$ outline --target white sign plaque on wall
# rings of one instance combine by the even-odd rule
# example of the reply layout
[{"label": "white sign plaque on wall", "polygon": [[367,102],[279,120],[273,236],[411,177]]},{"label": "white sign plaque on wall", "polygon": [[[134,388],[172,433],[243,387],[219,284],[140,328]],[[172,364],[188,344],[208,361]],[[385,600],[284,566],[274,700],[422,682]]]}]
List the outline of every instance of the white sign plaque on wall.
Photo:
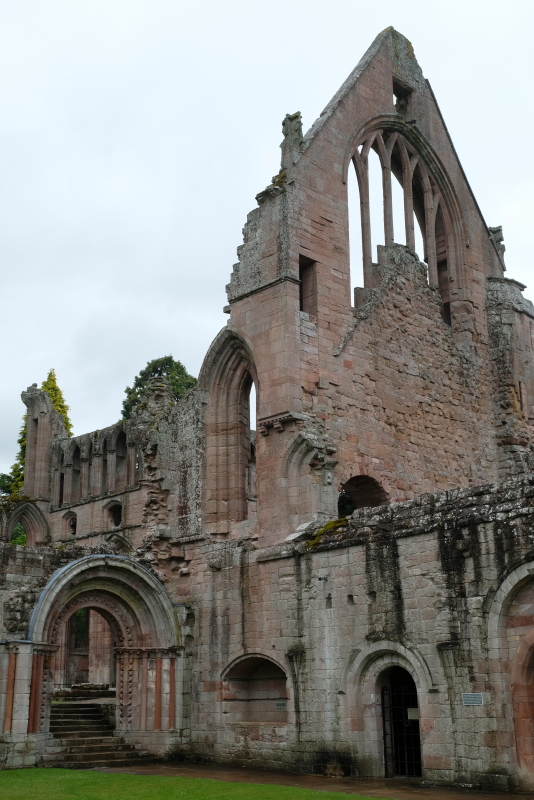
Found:
[{"label": "white sign plaque on wall", "polygon": [[465,706],[479,706],[483,705],[483,697],[482,693],[476,692],[470,693],[462,693],[462,704]]}]

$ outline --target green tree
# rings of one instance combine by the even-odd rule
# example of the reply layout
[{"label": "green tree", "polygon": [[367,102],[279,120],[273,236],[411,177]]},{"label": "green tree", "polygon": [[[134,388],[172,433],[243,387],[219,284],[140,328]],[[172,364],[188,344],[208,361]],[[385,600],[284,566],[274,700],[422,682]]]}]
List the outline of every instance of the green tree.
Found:
[{"label": "green tree", "polygon": [[145,392],[148,382],[155,377],[167,377],[174,395],[177,400],[183,397],[185,393],[196,385],[197,381],[193,376],[189,375],[181,362],[169,355],[148,362],[146,367],[135,377],[133,386],[125,389],[126,398],[123,402],[123,419],[129,419],[133,409]]},{"label": "green tree", "polygon": [[11,537],[11,544],[13,544],[25,546],[27,542],[27,538],[26,531],[22,523],[19,522],[14,526]]},{"label": "green tree", "polygon": [[[11,495],[17,495],[21,493],[24,482],[24,471],[26,456],[27,430],[27,415],[24,415],[22,424],[17,441],[19,448],[15,464],[13,465],[9,475],[2,474],[0,477],[0,492],[7,493]],[[69,408],[66,404],[62,392],[57,383],[56,373],[54,369],[50,369],[46,379],[41,385],[41,389],[47,393],[54,407],[62,418],[67,432],[71,436],[72,434],[72,426],[68,414]]]},{"label": "green tree", "polygon": [[70,409],[65,402],[62,392],[57,383],[56,373],[54,369],[50,369],[46,380],[42,382],[41,389],[48,394],[56,411],[59,413],[63,420],[67,432],[70,437],[73,434],[71,422],[68,413]]},{"label": "green tree", "polygon": [[11,490],[12,478],[10,474],[0,473],[0,495],[7,495],[11,494]]}]

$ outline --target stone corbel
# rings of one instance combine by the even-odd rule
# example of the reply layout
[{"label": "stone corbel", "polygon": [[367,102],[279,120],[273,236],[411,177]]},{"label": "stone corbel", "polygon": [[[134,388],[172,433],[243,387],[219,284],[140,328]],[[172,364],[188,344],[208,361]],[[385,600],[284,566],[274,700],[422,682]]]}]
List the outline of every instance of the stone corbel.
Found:
[{"label": "stone corbel", "polygon": [[293,432],[298,429],[302,429],[309,420],[307,415],[291,412],[284,412],[284,413],[263,418],[258,420],[258,430],[261,435],[265,437],[269,435],[271,428],[279,432],[283,432],[286,428]]}]

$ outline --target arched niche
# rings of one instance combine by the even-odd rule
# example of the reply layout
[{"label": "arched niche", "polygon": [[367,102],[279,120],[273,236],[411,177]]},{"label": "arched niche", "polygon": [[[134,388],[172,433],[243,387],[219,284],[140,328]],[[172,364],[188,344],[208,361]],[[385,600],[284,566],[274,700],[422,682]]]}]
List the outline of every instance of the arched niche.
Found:
[{"label": "arched niche", "polygon": [[288,695],[287,674],[281,666],[272,660],[260,655],[254,654],[240,659],[229,667],[223,675],[223,719],[225,723],[271,725],[276,726],[287,724],[287,707]]},{"label": "arched niche", "polygon": [[321,514],[325,519],[336,515],[336,491],[333,471],[337,463],[333,457],[334,447],[328,447],[324,442],[320,442],[317,437],[300,430],[293,438],[289,444],[284,466],[284,474],[287,480],[289,523],[290,530],[296,531],[300,526],[310,522]]}]

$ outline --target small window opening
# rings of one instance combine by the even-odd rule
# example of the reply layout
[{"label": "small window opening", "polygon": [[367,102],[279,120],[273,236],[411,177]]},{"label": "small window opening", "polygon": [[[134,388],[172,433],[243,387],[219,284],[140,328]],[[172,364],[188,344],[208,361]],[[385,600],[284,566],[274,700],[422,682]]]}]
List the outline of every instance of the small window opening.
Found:
[{"label": "small window opening", "polygon": [[24,526],[21,522],[17,522],[13,528],[11,536],[11,544],[25,546],[27,543],[27,536],[26,531]]},{"label": "small window opening", "polygon": [[408,113],[409,105],[409,99],[412,92],[410,88],[399,83],[398,81],[394,80],[393,83],[393,102],[396,111],[399,115],[404,116]]},{"label": "small window opening", "polygon": [[329,593],[326,599],[326,607],[327,609],[331,609],[332,607],[332,597]]},{"label": "small window opening", "polygon": [[62,506],[64,501],[64,492],[65,476],[64,472],[60,472],[59,494],[59,506]]},{"label": "small window opening", "polygon": [[389,498],[387,494],[380,484],[374,479],[369,476],[362,475],[353,477],[342,486],[338,500],[338,513],[340,517],[347,516],[355,510],[362,508],[385,505],[389,503]]},{"label": "small window opening", "polygon": [[300,254],[299,259],[300,299],[300,311],[309,314],[310,316],[317,317],[317,287],[316,262]]},{"label": "small window opening", "polygon": [[109,510],[109,514],[111,522],[114,527],[120,527],[122,522],[122,505],[118,504],[114,504]]},{"label": "small window opening", "polygon": [[347,597],[347,603],[350,605],[354,605],[354,597],[352,594],[348,594]]},{"label": "small window opening", "polygon": [[71,535],[75,535],[76,534],[77,526],[77,519],[76,515],[72,514],[68,519],[67,524],[68,531]]}]

